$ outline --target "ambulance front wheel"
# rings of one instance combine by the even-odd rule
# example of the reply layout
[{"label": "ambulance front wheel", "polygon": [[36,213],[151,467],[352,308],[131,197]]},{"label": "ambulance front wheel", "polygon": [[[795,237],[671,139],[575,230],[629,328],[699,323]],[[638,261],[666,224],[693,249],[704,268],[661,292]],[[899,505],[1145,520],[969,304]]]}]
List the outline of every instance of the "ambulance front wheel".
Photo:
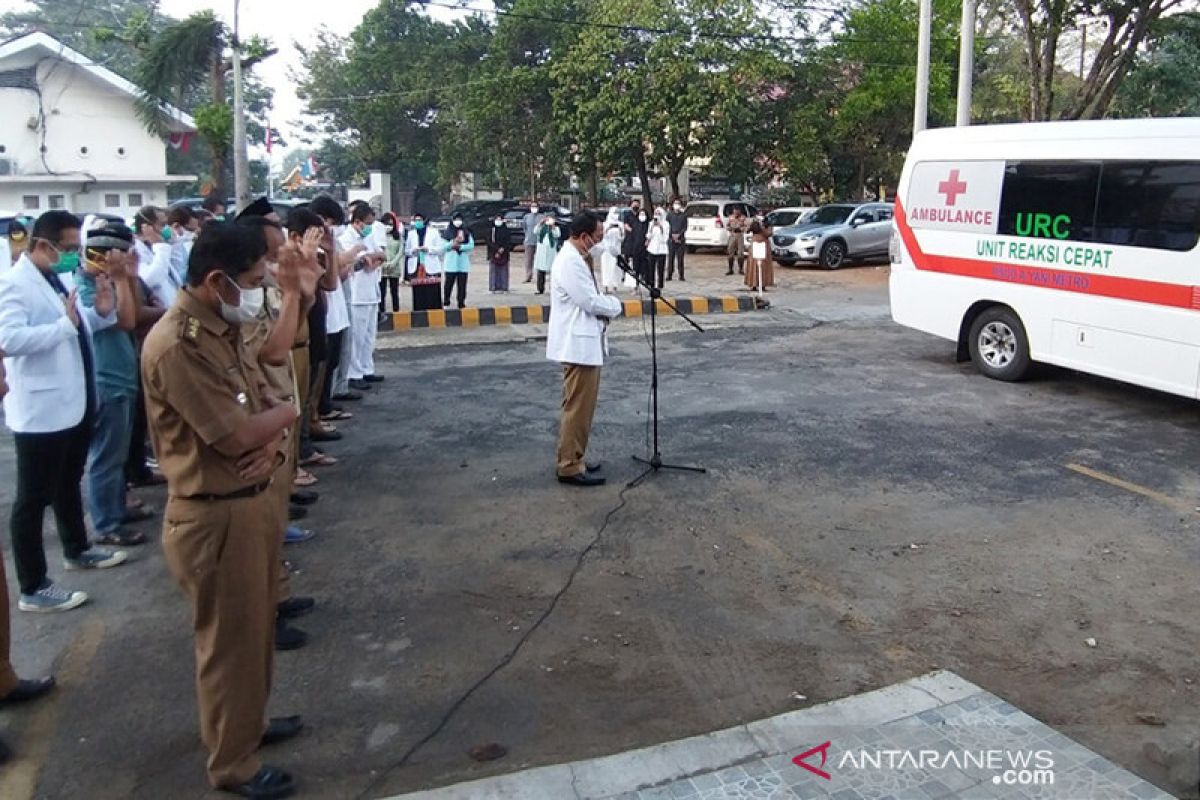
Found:
[{"label": "ambulance front wheel", "polygon": [[1005,381],[1019,381],[1026,377],[1031,367],[1028,339],[1025,329],[1020,319],[1009,307],[996,305],[983,310],[976,318],[970,328],[968,344],[971,358],[979,371],[989,378]]}]

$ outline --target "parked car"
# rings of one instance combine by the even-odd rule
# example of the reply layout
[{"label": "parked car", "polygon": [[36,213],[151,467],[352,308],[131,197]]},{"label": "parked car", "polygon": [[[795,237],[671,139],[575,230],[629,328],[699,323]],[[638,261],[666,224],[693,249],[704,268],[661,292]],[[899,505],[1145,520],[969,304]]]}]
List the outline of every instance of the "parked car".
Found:
[{"label": "parked car", "polygon": [[502,213],[516,206],[516,201],[512,199],[503,200],[475,200],[462,203],[452,208],[448,214],[436,216],[429,220],[430,226],[440,233],[450,226],[453,217],[462,214],[465,226],[477,241],[485,240],[487,231],[497,213]]},{"label": "parked car", "polygon": [[856,204],[833,204],[820,207],[806,221],[776,230],[772,238],[772,253],[777,262],[790,266],[799,263],[816,263],[826,269],[838,269],[849,260],[887,256],[892,231],[893,209],[892,204],[873,202]]},{"label": "parked car", "polygon": [[688,220],[686,239],[688,252],[695,252],[698,247],[711,247],[724,248],[728,245],[729,235],[725,223],[735,210],[739,210],[749,218],[758,215],[758,208],[742,201],[720,200],[689,202],[684,213]]},{"label": "parked car", "polygon": [[775,229],[798,224],[806,214],[815,211],[815,207],[784,207],[772,211],[765,215],[764,221],[768,227]]},{"label": "parked car", "polygon": [[[529,212],[527,206],[516,206],[504,211],[505,224],[514,238],[515,245],[514,249],[523,248],[524,221]],[[573,212],[563,207],[557,206],[553,208],[553,213],[565,240],[566,233],[573,218]],[[538,214],[546,214],[550,208],[542,206]]]}]

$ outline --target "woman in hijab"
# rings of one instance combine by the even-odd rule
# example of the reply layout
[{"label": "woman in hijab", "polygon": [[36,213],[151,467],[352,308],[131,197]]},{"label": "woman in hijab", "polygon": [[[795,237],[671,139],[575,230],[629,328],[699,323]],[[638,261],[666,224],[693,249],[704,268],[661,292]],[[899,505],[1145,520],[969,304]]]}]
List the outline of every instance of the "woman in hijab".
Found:
[{"label": "woman in hijab", "polygon": [[489,292],[494,293],[500,292],[509,293],[509,265],[512,246],[512,238],[504,219],[503,214],[497,214],[494,219],[492,227],[489,233],[487,251],[489,266]]},{"label": "woman in hijab", "polygon": [[413,287],[413,310],[429,310],[441,307],[440,283],[442,246],[440,237],[428,227],[424,215],[418,213],[413,216],[412,228],[408,233],[404,250],[406,258],[405,278]]},{"label": "woman in hijab", "polygon": [[381,222],[386,232],[385,259],[381,269],[380,313],[386,313],[386,302],[389,288],[392,300],[393,312],[399,311],[399,284],[404,271],[404,247],[401,241],[402,229],[396,215],[389,211],[382,215]]},{"label": "woman in hijab", "polygon": [[547,215],[542,221],[538,229],[538,239],[534,265],[537,273],[537,294],[543,294],[545,289],[546,276],[550,273],[562,236],[558,228],[556,218],[552,215]]},{"label": "woman in hijab", "polygon": [[620,210],[615,206],[610,208],[604,224],[604,242],[606,246],[601,259],[601,278],[603,291],[607,294],[615,294],[621,281],[621,271],[618,265],[616,254],[620,253],[624,230],[621,221]]},{"label": "woman in hijab", "polygon": [[460,310],[466,306],[467,282],[470,264],[470,253],[474,248],[474,241],[469,229],[465,227],[463,217],[457,213],[452,219],[451,225],[443,231],[444,245],[444,269],[446,276],[443,305],[449,308],[451,295],[457,283],[457,306]]}]

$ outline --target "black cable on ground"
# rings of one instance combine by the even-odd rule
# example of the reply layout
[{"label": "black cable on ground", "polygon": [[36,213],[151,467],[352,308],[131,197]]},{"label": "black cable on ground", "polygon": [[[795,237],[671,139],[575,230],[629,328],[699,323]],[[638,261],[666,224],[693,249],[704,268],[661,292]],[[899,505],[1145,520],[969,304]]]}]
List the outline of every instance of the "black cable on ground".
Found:
[{"label": "black cable on ground", "polygon": [[406,765],[417,752],[441,733],[461,707],[494,676],[511,663],[529,639],[553,613],[561,599],[572,586],[587,557],[596,546],[613,518],[626,504],[625,493],[636,487],[624,486],[618,494],[618,504],[607,512],[602,523],[592,539],[580,553],[564,584],[553,597],[545,610],[525,632],[507,654],[494,666],[454,701],[431,731],[415,743],[395,762],[386,768],[359,793],[360,800],[366,797],[395,770]]}]

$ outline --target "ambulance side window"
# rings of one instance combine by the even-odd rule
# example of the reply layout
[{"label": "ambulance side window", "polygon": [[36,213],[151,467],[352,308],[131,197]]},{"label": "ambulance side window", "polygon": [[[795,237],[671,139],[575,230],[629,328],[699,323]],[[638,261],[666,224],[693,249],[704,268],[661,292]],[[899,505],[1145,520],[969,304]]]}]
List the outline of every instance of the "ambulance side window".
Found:
[{"label": "ambulance side window", "polygon": [[1068,162],[1027,161],[1023,162],[1007,162],[1003,184],[998,222],[998,234],[1037,238],[1082,241],[1091,241],[1101,168],[1098,162]]},{"label": "ambulance side window", "polygon": [[1104,162],[1096,215],[1095,241],[1101,243],[1188,252],[1196,246],[1200,232],[1200,162]]}]

